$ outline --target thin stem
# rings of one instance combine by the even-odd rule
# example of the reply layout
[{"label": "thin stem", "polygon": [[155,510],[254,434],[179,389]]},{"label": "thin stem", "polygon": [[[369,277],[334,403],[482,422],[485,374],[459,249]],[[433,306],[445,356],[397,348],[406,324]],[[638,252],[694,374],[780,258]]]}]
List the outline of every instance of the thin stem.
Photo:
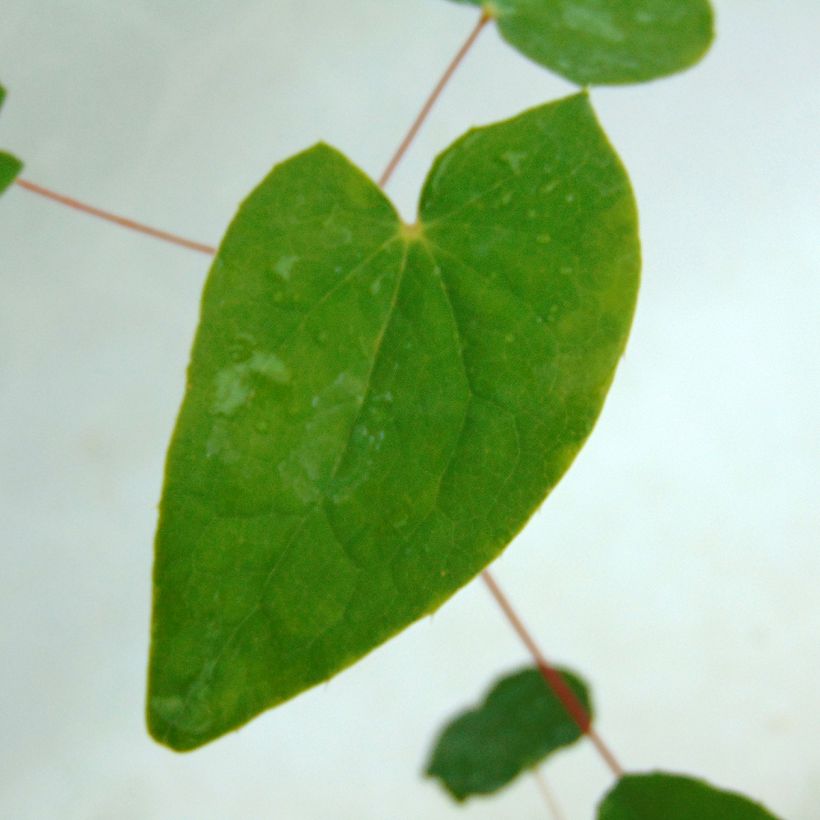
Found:
[{"label": "thin stem", "polygon": [[489,570],[484,570],[481,577],[494,598],[523,643],[532,656],[545,681],[581,730],[590,740],[616,778],[623,776],[623,770],[615,757],[593,727],[590,715],[561,676],[547,660]]},{"label": "thin stem", "polygon": [[[104,210],[56,192],[38,184],[19,178],[15,183],[23,189],[84,213],[134,231],[192,250],[212,256],[217,252],[217,248],[170,233]],[[447,68],[425,103],[378,182],[382,188],[386,185],[423,124],[440,95],[487,23],[491,18],[489,13],[485,11],[472,31]]]},{"label": "thin stem", "polygon": [[[614,775],[618,778],[624,773],[619,763],[592,726],[590,716],[560,675],[548,662],[490,572],[486,569],[482,574],[482,578],[512,626],[534,659],[544,679],[584,734],[590,739]],[[218,248],[172,234],[92,206],[23,179],[17,179],[16,184],[26,190],[84,213],[172,244],[212,256],[216,254]],[[380,188],[386,185],[444,89],[492,16],[486,10],[447,68],[425,103],[379,180]],[[539,779],[539,786],[549,802],[553,802],[544,782]],[[560,814],[553,805],[552,809],[558,818]]]},{"label": "thin stem", "polygon": [[492,17],[488,12],[484,11],[475,27],[448,66],[435,87],[425,102],[413,123],[379,179],[379,186],[383,187],[387,184],[439,97],[466,55],[470,50],[485,26]]},{"label": "thin stem", "polygon": [[547,782],[545,777],[539,769],[533,767],[532,773],[539,791],[548,807],[551,814],[554,820],[564,820],[564,815]]},{"label": "thin stem", "polygon": [[193,241],[165,231],[154,228],[127,218],[108,212],[75,199],[55,192],[42,186],[23,179],[17,179],[16,184],[26,190],[87,214],[124,227],[182,247],[213,256],[217,252],[214,247]]}]

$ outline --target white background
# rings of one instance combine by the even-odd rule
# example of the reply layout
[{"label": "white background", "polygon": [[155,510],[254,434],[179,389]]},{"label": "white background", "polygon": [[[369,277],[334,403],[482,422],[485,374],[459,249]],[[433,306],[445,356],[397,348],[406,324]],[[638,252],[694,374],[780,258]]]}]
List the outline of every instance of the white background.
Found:
[{"label": "white background", "polygon": [[[719,37],[707,60],[691,72],[649,85],[593,92],[593,101],[633,177],[642,213],[645,279],[633,337],[599,426],[569,475],[497,565],[497,575],[550,656],[582,671],[594,684],[602,733],[627,767],[687,771],[751,793],[789,820],[820,818],[818,471],[820,269],[818,140],[820,7],[815,0],[718,1]],[[531,777],[497,797],[457,807],[420,774],[434,730],[449,713],[475,700],[495,676],[527,658],[480,583],[469,586],[445,607],[342,675],[200,751],[180,757],[154,744],[142,725],[152,540],[165,446],[175,417],[208,258],[115,228],[13,189],[0,201],[0,524],[3,542],[0,587],[0,816],[6,818],[389,820],[409,818],[546,818]],[[204,242],[217,242],[239,201],[275,163],[321,138],[339,147],[372,175],[378,175],[430,88],[477,18],[475,9],[434,0],[247,0],[168,3],[157,0],[4,0],[0,17],[0,78],[10,91],[0,122],[0,144],[26,159],[28,179]],[[389,188],[407,218],[432,157],[463,131],[570,92],[570,86],[524,59],[487,29]],[[570,820],[589,818],[610,776],[584,743],[547,766],[547,777]]]}]

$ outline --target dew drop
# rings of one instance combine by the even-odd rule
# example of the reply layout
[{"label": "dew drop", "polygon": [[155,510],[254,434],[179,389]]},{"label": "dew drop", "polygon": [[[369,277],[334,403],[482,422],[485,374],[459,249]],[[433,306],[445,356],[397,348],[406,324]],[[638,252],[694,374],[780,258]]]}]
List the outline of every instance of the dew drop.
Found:
[{"label": "dew drop", "polygon": [[285,255],[280,258],[274,267],[275,272],[284,280],[289,280],[294,266],[298,261],[299,257],[295,255]]},{"label": "dew drop", "polygon": [[249,358],[220,370],[215,376],[215,396],[211,410],[218,415],[231,415],[254,398],[253,376],[257,376],[278,384],[288,383],[291,378],[290,370],[279,357],[272,353],[256,351]]},{"label": "dew drop", "polygon": [[520,174],[522,163],[527,159],[528,155],[526,152],[508,151],[501,155],[501,157],[510,167],[514,174]]}]

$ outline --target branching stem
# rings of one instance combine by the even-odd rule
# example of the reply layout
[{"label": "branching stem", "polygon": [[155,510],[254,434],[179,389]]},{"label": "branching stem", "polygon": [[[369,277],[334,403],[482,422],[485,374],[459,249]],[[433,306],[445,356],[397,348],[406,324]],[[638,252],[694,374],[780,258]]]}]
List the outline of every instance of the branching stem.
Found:
[{"label": "branching stem", "polygon": [[[613,774],[619,778],[623,773],[623,769],[607,746],[592,726],[591,717],[562,678],[546,659],[489,570],[482,572],[483,580],[506,617],[532,656],[545,680],[572,718],[591,741]],[[217,248],[172,234],[84,203],[24,179],[17,179],[16,184],[24,189],[76,210],[169,243],[212,256],[217,252]],[[379,185],[384,188],[414,140],[436,102],[491,17],[490,13],[484,12],[476,25],[450,63],[426,101],[379,179]]]},{"label": "branching stem", "polygon": [[[15,183],[24,189],[63,205],[128,229],[192,250],[211,255],[216,254],[217,248],[172,234],[88,204],[19,177]],[[477,24],[450,63],[426,101],[380,178],[378,183],[381,187],[385,186],[421,128],[442,92],[490,19],[490,14],[485,11],[481,15]]]}]

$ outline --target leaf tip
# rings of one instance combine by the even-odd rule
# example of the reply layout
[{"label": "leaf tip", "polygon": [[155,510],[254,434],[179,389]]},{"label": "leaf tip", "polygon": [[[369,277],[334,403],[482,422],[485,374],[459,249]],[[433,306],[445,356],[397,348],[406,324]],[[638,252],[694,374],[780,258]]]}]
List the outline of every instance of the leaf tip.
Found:
[{"label": "leaf tip", "polygon": [[194,731],[185,726],[187,705],[184,698],[177,696],[159,696],[152,694],[149,686],[149,692],[146,705],[146,727],[150,736],[158,743],[178,753],[188,752],[198,748],[208,742],[212,737],[204,734],[200,731]]}]

